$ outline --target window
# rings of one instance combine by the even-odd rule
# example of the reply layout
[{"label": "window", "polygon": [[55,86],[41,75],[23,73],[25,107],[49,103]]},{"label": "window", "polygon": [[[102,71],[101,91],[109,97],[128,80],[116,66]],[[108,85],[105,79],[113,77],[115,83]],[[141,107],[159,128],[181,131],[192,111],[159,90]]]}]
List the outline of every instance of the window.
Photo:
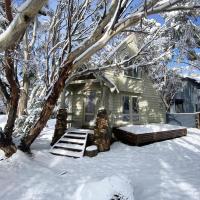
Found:
[{"label": "window", "polygon": [[175,99],[175,111],[178,113],[183,113],[184,111],[183,103],[183,99]]},{"label": "window", "polygon": [[122,98],[122,105],[123,103],[122,108],[123,106],[122,115],[122,120],[125,121],[139,121],[139,112],[138,97],[124,96]]},{"label": "window", "polygon": [[130,103],[129,96],[123,96],[122,100],[123,102],[123,121],[130,121]]},{"label": "window", "polygon": [[91,91],[86,97],[85,108],[85,122],[87,122],[87,123],[93,120],[94,120],[95,114],[95,105],[96,93],[95,91]]},{"label": "window", "polygon": [[[132,61],[128,61],[130,62],[126,63],[124,67],[127,68],[125,67],[130,67],[130,68],[124,70],[124,75],[131,77],[140,78],[141,78],[141,70],[140,72],[139,68],[132,68],[129,66],[133,65],[133,62]],[[127,56],[123,59],[127,59],[130,57]]]},{"label": "window", "polygon": [[139,75],[139,71],[138,68],[133,68],[135,69],[132,68],[130,68],[124,71],[124,75],[132,77],[138,78],[142,77]]}]

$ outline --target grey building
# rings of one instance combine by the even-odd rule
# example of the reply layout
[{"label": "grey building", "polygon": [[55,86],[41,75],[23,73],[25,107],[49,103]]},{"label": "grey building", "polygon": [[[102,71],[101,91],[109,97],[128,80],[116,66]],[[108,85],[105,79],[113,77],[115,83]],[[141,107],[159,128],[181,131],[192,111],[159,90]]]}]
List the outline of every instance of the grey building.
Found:
[{"label": "grey building", "polygon": [[189,77],[186,77],[182,78],[181,88],[177,93],[174,98],[173,102],[170,108],[170,113],[189,113],[200,112],[200,79],[198,80],[197,78]]}]

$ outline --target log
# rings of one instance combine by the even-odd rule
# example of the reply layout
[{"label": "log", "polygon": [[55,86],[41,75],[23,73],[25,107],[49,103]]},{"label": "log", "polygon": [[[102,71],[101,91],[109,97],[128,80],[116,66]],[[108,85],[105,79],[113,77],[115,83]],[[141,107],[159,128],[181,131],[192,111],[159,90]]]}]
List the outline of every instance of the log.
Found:
[{"label": "log", "polygon": [[92,157],[96,156],[98,153],[98,149],[96,145],[91,145],[93,146],[88,146],[85,151],[85,156]]},{"label": "log", "polygon": [[107,113],[105,109],[103,109],[98,111],[96,122],[96,125],[94,129],[94,141],[95,145],[97,145],[99,151],[101,152],[108,151],[110,148],[110,137],[111,139],[109,132],[108,118]]}]

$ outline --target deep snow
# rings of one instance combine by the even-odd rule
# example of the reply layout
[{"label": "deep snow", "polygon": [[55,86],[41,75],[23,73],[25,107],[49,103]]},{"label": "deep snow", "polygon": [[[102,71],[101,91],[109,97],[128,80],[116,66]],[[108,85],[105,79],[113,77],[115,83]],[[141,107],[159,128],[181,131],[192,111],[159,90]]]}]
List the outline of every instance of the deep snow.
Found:
[{"label": "deep snow", "polygon": [[[132,200],[134,195],[134,200],[200,200],[200,130],[196,129],[188,129],[188,135],[184,137],[157,143],[141,147],[128,146],[124,144],[117,142],[113,144],[110,151],[98,154],[98,156],[93,158],[84,157],[80,159],[76,159],[51,155],[49,152],[49,145],[53,131],[53,123],[49,123],[49,127],[45,128],[41,135],[35,142],[32,147],[33,156],[31,157],[19,151],[12,157],[6,160],[0,161],[0,200],[98,200],[105,200],[114,192],[122,193]],[[2,126],[2,117],[0,123]]]}]

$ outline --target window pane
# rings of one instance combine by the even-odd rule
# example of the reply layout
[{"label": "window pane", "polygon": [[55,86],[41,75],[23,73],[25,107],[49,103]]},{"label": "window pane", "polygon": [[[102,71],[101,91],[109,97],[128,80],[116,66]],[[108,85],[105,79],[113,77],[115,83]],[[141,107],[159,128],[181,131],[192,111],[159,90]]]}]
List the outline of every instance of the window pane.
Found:
[{"label": "window pane", "polygon": [[177,113],[180,113],[184,112],[183,101],[183,99],[175,99],[175,109]]},{"label": "window pane", "polygon": [[92,91],[87,97],[86,101],[85,112],[86,113],[95,113],[95,102],[96,92]]},{"label": "window pane", "polygon": [[136,67],[134,70],[133,68],[133,77],[137,77],[135,78],[139,77],[139,71]]},{"label": "window pane", "polygon": [[94,115],[87,115],[86,113],[85,118],[85,122],[89,122],[93,120],[94,120]]},{"label": "window pane", "polygon": [[123,115],[122,118],[123,121],[130,121],[130,115]]},{"label": "window pane", "polygon": [[137,97],[132,97],[132,113],[139,113],[138,99]]},{"label": "window pane", "polygon": [[129,113],[130,108],[129,110],[130,107],[129,102],[129,96],[123,96],[123,114],[129,114],[130,112]]}]

